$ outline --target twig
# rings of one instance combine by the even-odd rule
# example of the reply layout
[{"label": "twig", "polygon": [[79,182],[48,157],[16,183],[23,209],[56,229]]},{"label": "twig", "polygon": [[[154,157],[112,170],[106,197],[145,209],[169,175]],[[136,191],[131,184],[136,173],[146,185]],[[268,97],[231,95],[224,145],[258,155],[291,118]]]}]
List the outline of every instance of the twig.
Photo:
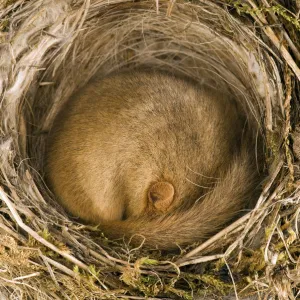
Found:
[{"label": "twig", "polygon": [[[264,80],[265,97],[265,124],[267,129],[272,132],[273,130],[272,122],[273,118],[272,107],[271,99],[269,82],[266,80]],[[264,64],[261,65],[261,70],[264,76],[264,78],[267,78],[267,74],[266,69]]]},{"label": "twig", "polygon": [[26,170],[25,175],[26,173],[26,177],[28,180],[30,185],[33,190],[34,193],[41,202],[42,203],[46,204],[46,202],[44,198],[41,194],[34,181],[32,176],[29,171],[30,170]]},{"label": "twig", "polygon": [[[47,247],[56,252],[79,267],[90,273],[93,277],[95,277],[102,286],[106,289],[109,289],[89,270],[88,266],[83,263],[82,262],[71,255],[65,252],[60,250],[55,246],[44,239],[29,227],[30,226],[25,225],[17,212],[12,203],[8,198],[4,191],[2,187],[0,187],[0,198],[5,202],[13,216],[18,225],[29,234],[38,241]],[[72,272],[73,277],[75,273],[69,269],[61,265],[60,266],[61,270],[62,268],[67,272]],[[51,261],[52,263],[57,265],[58,263],[52,260]],[[50,262],[46,256],[42,257]]]},{"label": "twig", "polygon": [[89,271],[89,267],[71,255],[63,251],[62,251],[55,246],[44,239],[28,226],[24,224],[22,220],[11,201],[8,198],[2,187],[0,187],[0,197],[8,207],[13,217],[18,225],[19,226],[36,240],[52,250],[76,265],[83,269],[87,271]]},{"label": "twig", "polygon": [[[74,236],[70,234],[68,228],[64,227],[62,229],[62,236],[66,238],[67,238],[67,243],[71,243],[74,244],[82,250],[83,252],[88,253],[89,253],[96,258],[109,265],[113,267],[117,264],[113,262],[102,255],[90,249],[84,245],[79,242]],[[57,233],[59,232],[57,231],[56,231]],[[82,236],[81,234],[80,236]]]},{"label": "twig", "polygon": [[[288,34],[283,26],[280,27],[282,33],[294,54],[297,59],[300,60],[300,53],[297,48],[294,44],[290,38]],[[269,10],[269,14],[270,14],[272,18],[275,23],[279,24],[279,21],[277,17],[274,12],[270,11]],[[264,0],[262,0],[263,3],[266,7],[271,8],[271,6],[268,1]]]},{"label": "twig", "polygon": [[46,256],[41,254],[41,258],[58,269],[62,271],[66,274],[74,278],[79,278],[78,274],[73,271],[65,266],[50,258]]},{"label": "twig", "polygon": [[286,158],[290,174],[290,180],[292,184],[294,181],[294,169],[292,160],[290,150],[289,136],[292,128],[291,127],[291,107],[292,91],[291,72],[286,66],[285,75],[284,73],[286,88],[285,99],[284,103],[285,115],[285,130],[284,134],[285,142],[285,146]]},{"label": "twig", "polygon": [[[266,196],[269,192],[269,190],[274,181],[281,169],[283,165],[283,161],[280,161],[277,165],[275,170],[265,186],[260,196],[254,209],[248,214],[245,216],[248,216],[247,220],[244,220],[248,222],[243,226],[243,232],[236,241],[231,244],[227,249],[225,253],[226,258],[234,249],[235,249],[237,245],[241,243],[241,242],[249,231],[249,230],[258,219],[261,218],[263,213],[257,213],[260,211],[262,212],[266,210],[269,204],[265,204],[262,208],[262,205],[267,197]],[[275,195],[276,191],[274,191],[274,193],[269,197],[269,201],[271,201]]]},{"label": "twig", "polygon": [[40,250],[39,248],[39,254],[43,261],[46,266],[51,278],[52,278],[53,281],[56,286],[59,287],[59,285],[55,277],[54,272],[47,260],[43,258],[45,257]]},{"label": "twig", "polygon": [[297,262],[292,256],[290,252],[287,244],[283,234],[282,231],[278,225],[278,224],[277,222],[276,228],[279,235],[284,245],[289,258],[294,264],[297,264]]},{"label": "twig", "polygon": [[[79,274],[76,273],[72,270],[63,265],[56,261],[42,254],[40,254],[40,256],[43,260],[44,261],[52,265],[59,270],[70,276],[79,280],[81,280],[90,283],[90,282],[83,277],[80,277]],[[103,285],[101,281],[94,276],[99,282],[106,290],[110,290],[104,285]]]},{"label": "twig", "polygon": [[156,12],[158,16],[159,13],[159,0],[155,0],[156,8]]},{"label": "twig", "polygon": [[197,247],[188,253],[182,258],[176,262],[176,264],[180,264],[186,259],[195,255],[209,246],[216,241],[230,232],[241,224],[242,224],[250,218],[251,214],[252,213],[248,213],[221,231],[208,240]]},{"label": "twig", "polygon": [[177,0],[169,0],[168,6],[166,14],[167,17],[171,17],[172,12],[174,5],[176,1]]},{"label": "twig", "polygon": [[0,281],[2,280],[8,283],[13,284],[19,285],[23,285],[27,287],[36,291],[39,291],[36,288],[26,283],[14,280],[12,280],[2,277],[0,277]]},{"label": "twig", "polygon": [[230,276],[232,281],[234,290],[235,296],[237,300],[239,299],[237,291],[237,289],[234,278],[233,279],[233,275],[229,266],[225,258],[224,257],[224,261],[226,265]]},{"label": "twig", "polygon": [[252,13],[251,15],[255,20],[257,22],[261,25],[262,29],[264,32],[269,38],[288,64],[293,71],[297,77],[300,82],[300,70],[288,51],[284,45],[282,45],[280,41],[272,29],[269,25],[263,14],[259,12],[258,8],[255,3],[251,0],[248,0],[248,2],[256,11],[256,13]]},{"label": "twig", "polygon": [[300,223],[300,217],[299,219],[300,211],[300,206],[296,211],[293,217],[295,220],[295,231],[297,235],[298,238],[300,238],[299,234],[298,223],[299,221]]},{"label": "twig", "polygon": [[15,281],[21,280],[33,277],[40,276],[41,274],[40,272],[36,272],[28,275],[26,275],[19,277],[13,278],[14,282]]},{"label": "twig", "polygon": [[216,254],[218,255],[205,256],[194,259],[184,261],[181,263],[176,263],[177,266],[180,267],[188,265],[201,263],[206,262],[223,258],[225,256],[222,254]]},{"label": "twig", "polygon": [[265,186],[260,197],[259,198],[254,209],[254,210],[258,210],[262,204],[265,199],[265,195],[267,195],[268,194],[271,187],[276,178],[284,164],[283,160],[280,160],[277,165],[275,169],[272,173],[271,176]]},{"label": "twig", "polygon": [[11,236],[20,242],[23,242],[24,244],[25,240],[22,236],[20,236],[15,232],[2,223],[1,218],[0,221],[0,229],[4,230],[5,231]]},{"label": "twig", "polygon": [[103,249],[100,245],[92,241],[87,239],[85,236],[78,232],[75,232],[76,235],[87,241],[92,243],[105,257],[101,256],[101,254],[100,254],[95,251],[91,249],[85,249],[89,251],[91,255],[98,259],[102,260],[102,261],[107,263],[112,266],[116,267],[117,266],[116,263],[119,263],[123,265],[128,265],[134,266],[134,264],[131,264],[124,260],[119,259],[112,256],[108,254],[108,252]]},{"label": "twig", "polygon": [[276,228],[278,223],[280,219],[280,216],[277,216],[275,221],[274,222],[272,230],[270,233],[270,235],[268,239],[267,243],[265,247],[264,254],[264,259],[267,264],[269,262],[268,253],[270,243]]}]

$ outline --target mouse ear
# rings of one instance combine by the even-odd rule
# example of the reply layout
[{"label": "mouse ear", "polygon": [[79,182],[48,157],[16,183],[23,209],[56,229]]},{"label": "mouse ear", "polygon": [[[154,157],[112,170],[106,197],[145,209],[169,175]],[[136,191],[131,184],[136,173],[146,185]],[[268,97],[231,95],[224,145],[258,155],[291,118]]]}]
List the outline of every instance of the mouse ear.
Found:
[{"label": "mouse ear", "polygon": [[170,206],[174,199],[174,189],[173,185],[167,182],[157,182],[150,187],[148,193],[148,199],[153,203],[154,207],[160,211],[166,211]]}]

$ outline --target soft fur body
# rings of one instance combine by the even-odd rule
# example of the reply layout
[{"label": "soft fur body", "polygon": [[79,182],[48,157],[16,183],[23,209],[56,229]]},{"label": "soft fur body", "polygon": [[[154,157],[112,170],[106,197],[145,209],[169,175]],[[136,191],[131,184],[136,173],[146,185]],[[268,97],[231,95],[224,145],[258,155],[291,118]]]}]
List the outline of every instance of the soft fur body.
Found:
[{"label": "soft fur body", "polygon": [[74,215],[90,223],[99,224],[104,233],[111,238],[134,237],[133,241],[137,243],[145,236],[145,245],[167,249],[205,239],[223,227],[245,207],[253,197],[257,177],[254,155],[248,149],[250,138],[243,136],[244,120],[239,115],[235,102],[223,93],[198,86],[193,82],[160,73],[135,71],[130,73],[123,73],[100,80],[94,80],[78,93],[72,97],[56,119],[49,138],[46,174],[50,186],[64,207]]}]

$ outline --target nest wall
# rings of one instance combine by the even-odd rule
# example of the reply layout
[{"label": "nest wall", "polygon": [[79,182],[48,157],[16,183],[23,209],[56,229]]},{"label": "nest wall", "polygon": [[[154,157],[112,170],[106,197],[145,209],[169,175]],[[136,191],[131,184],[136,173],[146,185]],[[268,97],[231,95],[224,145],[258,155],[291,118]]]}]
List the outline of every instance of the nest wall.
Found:
[{"label": "nest wall", "polygon": [[[283,299],[294,299],[299,291],[299,236],[298,232],[299,200],[297,150],[300,144],[297,129],[299,101],[298,96],[300,75],[297,45],[292,42],[280,43],[277,30],[273,30],[271,24],[280,21],[282,17],[268,1],[261,1],[269,10],[260,10],[252,0],[242,5],[234,1],[129,1],[123,0],[101,1],[40,0],[36,1],[0,1],[0,91],[1,99],[0,119],[1,123],[0,156],[1,171],[0,252],[0,295],[7,299],[91,299],[117,298],[140,299],[150,297],[191,298],[206,295],[214,299],[223,295],[278,295]],[[187,76],[201,83],[233,95],[245,111],[249,123],[265,138],[265,167],[270,175],[264,182],[263,191],[254,210],[250,212],[202,245],[193,245],[178,255],[164,256],[160,253],[147,253],[142,249],[133,249],[128,245],[119,246],[101,235],[101,229],[85,226],[70,218],[54,200],[43,180],[43,159],[47,134],[58,111],[71,95],[83,86],[94,76],[104,77],[113,72],[137,67],[165,70]],[[297,30],[297,18],[286,10]],[[226,272],[227,279],[222,279],[221,272]],[[237,279],[235,275],[241,273],[243,278]],[[289,37],[290,31],[282,31]]]}]

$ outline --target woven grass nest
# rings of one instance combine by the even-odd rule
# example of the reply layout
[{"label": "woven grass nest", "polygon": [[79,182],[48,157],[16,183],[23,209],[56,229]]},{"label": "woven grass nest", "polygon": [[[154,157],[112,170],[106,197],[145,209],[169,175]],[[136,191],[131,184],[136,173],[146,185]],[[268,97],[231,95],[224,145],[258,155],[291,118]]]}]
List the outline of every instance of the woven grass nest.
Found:
[{"label": "woven grass nest", "polygon": [[[9,0],[0,2],[0,186],[0,299],[243,299],[298,299],[300,295],[300,242],[299,238],[300,214],[299,165],[300,151],[299,109],[300,103],[300,1],[245,0],[219,1],[196,0],[191,2],[186,1],[70,0]],[[202,244],[194,244],[175,255],[151,252],[110,241],[101,234],[101,228],[87,226],[71,218],[54,200],[43,180],[43,158],[47,133],[56,114],[71,94],[86,83],[95,74],[106,76],[113,71],[143,66],[181,73],[206,84],[230,90],[241,101],[250,119],[259,124],[265,145],[265,165],[268,175],[263,184],[263,190],[254,209]]]}]

